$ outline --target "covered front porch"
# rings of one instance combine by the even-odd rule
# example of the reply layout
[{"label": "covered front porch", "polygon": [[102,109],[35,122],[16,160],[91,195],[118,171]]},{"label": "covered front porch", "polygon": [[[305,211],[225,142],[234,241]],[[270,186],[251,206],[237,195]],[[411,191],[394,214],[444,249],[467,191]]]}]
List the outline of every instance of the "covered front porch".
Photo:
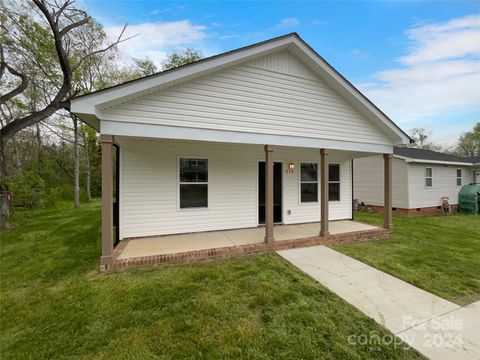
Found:
[{"label": "covered front porch", "polygon": [[[213,259],[304,246],[386,237],[391,233],[391,207],[386,205],[384,228],[378,228],[353,221],[352,159],[366,152],[334,149],[315,149],[298,147],[157,139],[101,135],[102,151],[102,251],[101,265],[103,269],[131,266]],[[391,203],[391,154],[384,154],[384,186],[385,204]],[[195,193],[196,197],[190,199],[181,191],[183,186],[190,187],[196,182],[182,182],[182,174],[201,176],[201,192]],[[112,156],[114,146],[120,149],[121,162],[114,166]],[[112,192],[116,194],[116,216],[112,207]],[[117,175],[115,192],[112,180],[114,167]],[[117,219],[114,236],[112,231],[113,219]],[[116,247],[115,236],[120,241]]]},{"label": "covered front porch", "polygon": [[329,221],[330,233],[328,237],[319,236],[319,223],[310,223],[287,225],[274,225],[275,242],[265,243],[265,227],[259,227],[217,231],[136,238],[125,240],[115,249],[115,260],[111,267],[116,268],[149,265],[159,265],[167,263],[174,263],[217,259],[283,249],[334,243],[342,243],[361,240],[369,240],[389,236],[390,230],[350,220]]}]

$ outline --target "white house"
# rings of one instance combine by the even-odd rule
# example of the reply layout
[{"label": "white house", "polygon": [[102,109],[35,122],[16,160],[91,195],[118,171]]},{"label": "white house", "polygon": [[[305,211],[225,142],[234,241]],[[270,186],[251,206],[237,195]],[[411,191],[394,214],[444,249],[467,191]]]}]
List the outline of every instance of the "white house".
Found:
[{"label": "white house", "polygon": [[[393,157],[393,188],[392,201],[393,211],[400,214],[409,215],[433,214],[442,212],[442,199],[447,198],[452,210],[456,212],[458,208],[458,194],[462,186],[480,180],[474,177],[479,169],[473,158],[463,158],[448,154],[433,151],[401,147],[395,147]],[[354,198],[375,210],[382,210],[384,204],[383,200],[382,175],[380,171],[383,165],[381,157],[373,156],[354,160]]]},{"label": "white house", "polygon": [[[100,132],[102,145],[102,232],[103,250],[101,265],[108,267],[115,259],[112,240],[112,220],[118,215],[119,240],[160,235],[256,227],[265,224],[265,242],[270,245],[275,239],[273,223],[292,224],[321,221],[321,236],[328,236],[328,220],[352,219],[352,159],[385,153],[385,172],[391,171],[391,156],[394,146],[408,144],[410,138],[296,34],[292,33],[103,90],[75,98],[70,102],[71,112]],[[117,212],[112,212],[112,147],[118,149]],[[385,227],[391,227],[391,215],[387,210]],[[386,199],[390,196],[387,176]]]}]

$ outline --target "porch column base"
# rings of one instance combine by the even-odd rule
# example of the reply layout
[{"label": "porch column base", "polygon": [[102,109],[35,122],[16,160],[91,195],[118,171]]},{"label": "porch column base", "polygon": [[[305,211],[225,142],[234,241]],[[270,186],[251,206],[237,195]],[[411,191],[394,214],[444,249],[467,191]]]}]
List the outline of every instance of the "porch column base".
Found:
[{"label": "porch column base", "polygon": [[113,255],[108,255],[104,256],[101,256],[100,261],[100,269],[101,271],[106,270],[108,270],[112,265],[115,259]]}]

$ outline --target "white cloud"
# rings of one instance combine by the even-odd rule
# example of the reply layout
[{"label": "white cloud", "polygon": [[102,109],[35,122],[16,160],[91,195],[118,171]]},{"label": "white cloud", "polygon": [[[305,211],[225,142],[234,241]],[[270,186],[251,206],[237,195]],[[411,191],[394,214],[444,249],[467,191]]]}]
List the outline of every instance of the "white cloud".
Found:
[{"label": "white cloud", "polygon": [[315,26],[322,26],[327,24],[327,22],[322,20],[317,19],[313,19],[310,23],[310,25]]},{"label": "white cloud", "polygon": [[300,20],[294,17],[289,17],[291,18],[285,18],[280,21],[276,26],[276,29],[281,29],[285,28],[294,27],[300,25]]},{"label": "white cloud", "polygon": [[480,55],[480,14],[454,19],[444,23],[427,25],[414,28],[407,31],[407,35],[414,43],[409,54],[399,59],[401,63],[407,65],[413,65],[428,62],[467,56],[468,55]]},{"label": "white cloud", "polygon": [[[128,26],[124,35],[125,39],[134,35],[134,37],[124,42],[119,44],[120,51],[130,57],[148,57],[157,63],[161,62],[169,52],[177,48],[195,45],[206,37],[206,26],[193,24],[188,20],[180,20],[182,21],[164,22],[153,22],[137,24]],[[108,35],[112,38],[116,38],[122,29],[122,26],[112,26],[105,29]]]},{"label": "white cloud", "polygon": [[[401,126],[407,129],[414,127],[429,127],[436,141],[447,140],[443,136],[455,137],[469,128],[462,129],[457,123],[458,114],[473,113],[480,108],[480,14],[455,19],[442,23],[419,26],[405,31],[410,43],[407,54],[399,58],[400,67],[381,71],[373,74],[371,82],[359,85],[363,91]],[[451,117],[451,122],[444,121]],[[472,119],[472,126],[477,119]]]},{"label": "white cloud", "polygon": [[356,48],[355,48],[350,51],[350,52],[353,57],[358,60],[364,60],[369,58],[370,56],[370,54],[369,53]]}]

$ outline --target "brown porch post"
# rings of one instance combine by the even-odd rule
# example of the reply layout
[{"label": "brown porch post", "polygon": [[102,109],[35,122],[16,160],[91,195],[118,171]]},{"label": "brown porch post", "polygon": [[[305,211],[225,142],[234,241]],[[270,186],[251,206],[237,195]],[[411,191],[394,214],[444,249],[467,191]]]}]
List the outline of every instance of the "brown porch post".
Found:
[{"label": "brown porch post", "polygon": [[328,149],[320,149],[321,160],[321,164],[320,168],[321,176],[321,187],[320,191],[321,209],[321,225],[320,236],[324,237],[329,235],[328,217],[329,213],[328,200],[329,195],[328,190],[329,169],[328,162]]},{"label": "brown porch post", "polygon": [[393,225],[392,224],[392,162],[393,154],[383,154],[384,162],[384,228],[388,229],[392,229]]},{"label": "brown porch post", "polygon": [[101,226],[102,234],[102,255],[100,261],[101,268],[104,269],[108,268],[114,262],[113,249],[113,163],[112,158],[113,136],[101,134],[100,136],[101,148],[101,158],[102,194],[102,222]]},{"label": "brown porch post", "polygon": [[273,147],[270,145],[265,145],[264,149],[265,151],[265,179],[266,183],[265,188],[265,243],[269,244],[274,242],[273,230],[274,216],[273,217],[274,205],[274,190],[273,171],[274,167],[273,158]]}]

